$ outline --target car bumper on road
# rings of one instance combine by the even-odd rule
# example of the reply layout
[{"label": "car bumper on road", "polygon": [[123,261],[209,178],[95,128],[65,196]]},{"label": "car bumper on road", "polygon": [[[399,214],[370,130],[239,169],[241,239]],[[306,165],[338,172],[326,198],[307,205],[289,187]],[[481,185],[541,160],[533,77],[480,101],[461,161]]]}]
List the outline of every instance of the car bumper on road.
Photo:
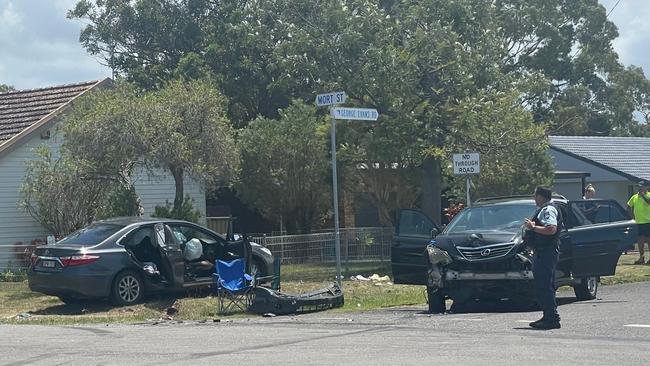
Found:
[{"label": "car bumper on road", "polygon": [[110,282],[106,275],[86,275],[58,273],[40,272],[31,270],[28,274],[28,281],[30,290],[52,296],[69,296],[89,298],[96,298],[108,296],[110,291]]}]

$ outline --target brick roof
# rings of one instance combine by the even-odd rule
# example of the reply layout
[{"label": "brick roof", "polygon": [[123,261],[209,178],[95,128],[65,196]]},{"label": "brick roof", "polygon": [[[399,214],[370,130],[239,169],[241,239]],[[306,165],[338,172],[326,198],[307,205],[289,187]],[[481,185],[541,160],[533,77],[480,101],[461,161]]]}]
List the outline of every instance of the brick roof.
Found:
[{"label": "brick roof", "polygon": [[16,91],[5,93],[0,93],[0,146],[10,139],[26,129],[40,121],[84,92],[96,85],[99,81],[92,81],[75,84],[71,84],[38,89]]},{"label": "brick roof", "polygon": [[640,137],[605,137],[583,136],[549,136],[551,148],[552,148],[617,173],[631,180],[650,180],[650,165],[647,164],[647,160],[650,155],[650,138]]}]

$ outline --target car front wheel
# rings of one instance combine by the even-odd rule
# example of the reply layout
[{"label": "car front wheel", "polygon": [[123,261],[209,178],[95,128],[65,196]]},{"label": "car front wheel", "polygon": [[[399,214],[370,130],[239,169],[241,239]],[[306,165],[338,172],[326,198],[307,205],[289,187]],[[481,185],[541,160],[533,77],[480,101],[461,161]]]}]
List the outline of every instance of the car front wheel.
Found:
[{"label": "car front wheel", "polygon": [[596,276],[589,276],[591,277],[582,278],[579,284],[574,285],[574,292],[578,300],[583,301],[588,300],[592,300],[596,298],[600,279]]},{"label": "car front wheel", "polygon": [[427,287],[427,293],[428,309],[429,313],[434,314],[441,314],[446,312],[446,308],[445,299],[444,295],[442,294],[440,290],[435,290],[431,287]]},{"label": "car front wheel", "polygon": [[115,304],[120,306],[131,305],[139,303],[144,298],[144,284],[140,276],[136,273],[132,271],[125,271],[118,274],[114,280],[111,293],[111,301]]}]

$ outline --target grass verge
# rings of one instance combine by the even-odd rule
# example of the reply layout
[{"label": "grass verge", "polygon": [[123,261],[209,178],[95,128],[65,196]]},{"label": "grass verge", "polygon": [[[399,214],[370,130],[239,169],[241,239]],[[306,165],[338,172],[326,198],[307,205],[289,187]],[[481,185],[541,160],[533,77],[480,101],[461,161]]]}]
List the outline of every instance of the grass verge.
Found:
[{"label": "grass verge", "polygon": [[[170,318],[175,321],[203,320],[210,321],[245,317],[245,314],[235,314],[223,317],[217,314],[217,301],[208,293],[200,293],[188,294],[182,297],[166,296],[153,297],[146,302],[135,306],[115,308],[101,302],[65,305],[57,298],[30,292],[26,282],[8,283],[0,282],[0,323],[12,323],[62,325],[101,323],[131,323],[161,321],[168,321],[166,310],[172,306],[179,311]],[[368,310],[387,307],[424,304],[426,301],[424,287],[395,285],[385,283],[363,282],[346,280],[343,284],[345,295],[345,306],[334,311],[347,311]],[[333,265],[290,265],[283,267],[283,278],[282,291],[286,293],[298,293],[328,286],[335,277],[335,269]],[[632,265],[638,254],[621,256],[616,276],[603,278],[602,284],[607,285],[645,281],[650,281],[650,265]],[[359,274],[369,276],[375,273],[382,275],[391,273],[388,263],[367,262],[348,265],[347,277]]]}]

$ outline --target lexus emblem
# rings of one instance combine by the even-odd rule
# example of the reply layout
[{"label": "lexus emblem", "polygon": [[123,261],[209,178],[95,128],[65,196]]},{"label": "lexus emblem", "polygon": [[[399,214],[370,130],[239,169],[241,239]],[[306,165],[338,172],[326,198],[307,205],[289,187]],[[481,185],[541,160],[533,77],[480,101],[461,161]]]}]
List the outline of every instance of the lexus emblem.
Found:
[{"label": "lexus emblem", "polygon": [[45,250],[43,254],[46,255],[50,255],[50,254],[49,250]]},{"label": "lexus emblem", "polygon": [[485,249],[480,253],[482,257],[488,257],[491,253],[491,249]]}]

